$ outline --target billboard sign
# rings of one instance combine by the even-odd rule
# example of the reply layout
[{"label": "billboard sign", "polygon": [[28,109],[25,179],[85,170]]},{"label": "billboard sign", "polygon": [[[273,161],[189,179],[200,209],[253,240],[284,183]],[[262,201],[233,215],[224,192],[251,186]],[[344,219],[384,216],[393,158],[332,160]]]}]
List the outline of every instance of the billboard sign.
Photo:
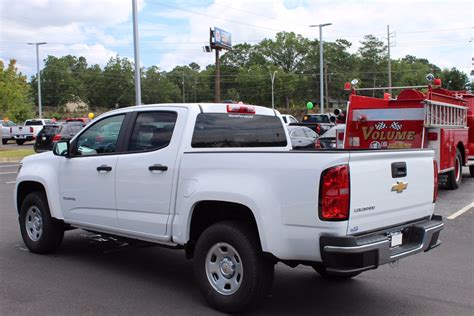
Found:
[{"label": "billboard sign", "polygon": [[231,35],[232,34],[219,28],[215,27],[214,30],[214,43],[215,47],[226,49],[232,49]]}]

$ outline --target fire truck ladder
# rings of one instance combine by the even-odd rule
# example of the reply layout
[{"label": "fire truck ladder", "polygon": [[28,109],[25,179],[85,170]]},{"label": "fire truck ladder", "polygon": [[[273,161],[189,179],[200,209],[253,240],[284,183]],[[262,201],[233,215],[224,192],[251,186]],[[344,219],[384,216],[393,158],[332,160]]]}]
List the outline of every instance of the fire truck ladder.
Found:
[{"label": "fire truck ladder", "polygon": [[467,127],[467,107],[448,103],[430,100],[425,100],[425,114],[424,123],[425,127]]}]

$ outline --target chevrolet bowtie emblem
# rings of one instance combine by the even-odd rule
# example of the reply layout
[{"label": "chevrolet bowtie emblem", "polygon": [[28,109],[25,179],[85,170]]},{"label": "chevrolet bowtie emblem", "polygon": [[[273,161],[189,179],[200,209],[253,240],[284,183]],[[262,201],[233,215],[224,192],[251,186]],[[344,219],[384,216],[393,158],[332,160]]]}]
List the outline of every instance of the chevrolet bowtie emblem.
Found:
[{"label": "chevrolet bowtie emblem", "polygon": [[398,193],[402,193],[406,188],[407,190],[408,183],[406,182],[401,181],[397,181],[397,183],[392,185],[392,187],[391,191],[396,191]]}]

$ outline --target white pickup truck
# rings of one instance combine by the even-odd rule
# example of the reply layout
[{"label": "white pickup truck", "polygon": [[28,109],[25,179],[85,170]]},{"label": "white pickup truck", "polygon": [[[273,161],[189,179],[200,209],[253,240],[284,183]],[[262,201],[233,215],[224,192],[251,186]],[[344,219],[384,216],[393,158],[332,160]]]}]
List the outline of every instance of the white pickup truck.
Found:
[{"label": "white pickup truck", "polygon": [[24,125],[20,126],[11,126],[11,137],[15,140],[18,145],[23,145],[27,141],[34,140],[37,135],[41,130],[45,126],[43,125],[55,124],[54,120],[46,119],[31,119],[25,121]]},{"label": "white pickup truck", "polygon": [[22,237],[29,250],[35,253],[48,253],[56,250],[63,238],[65,229],[79,228],[110,235],[141,240],[184,250],[187,258],[193,258],[197,283],[209,304],[220,311],[233,312],[253,308],[271,289],[275,262],[282,262],[294,267],[299,264],[310,265],[325,278],[351,278],[362,272],[439,246],[438,236],[444,225],[441,217],[433,214],[437,191],[437,171],[431,150],[412,150],[356,151],[334,150],[292,151],[286,130],[278,112],[263,107],[234,104],[166,104],[139,106],[116,110],[102,115],[68,142],[57,142],[53,151],[24,158],[16,181],[15,196]]}]

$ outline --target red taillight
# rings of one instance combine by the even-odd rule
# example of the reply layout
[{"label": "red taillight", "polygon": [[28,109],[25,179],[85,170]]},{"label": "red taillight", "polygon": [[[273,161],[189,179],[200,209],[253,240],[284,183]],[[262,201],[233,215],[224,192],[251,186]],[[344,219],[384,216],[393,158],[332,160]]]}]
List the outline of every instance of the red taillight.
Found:
[{"label": "red taillight", "polygon": [[344,132],[339,132],[338,135],[338,139],[339,141],[343,141],[344,139]]},{"label": "red taillight", "polygon": [[433,160],[434,174],[434,186],[433,199],[433,203],[435,203],[438,197],[438,165],[436,160]]},{"label": "red taillight", "polygon": [[428,132],[427,135],[429,141],[436,141],[438,138],[438,133],[434,132]]},{"label": "red taillight", "polygon": [[321,132],[321,126],[320,125],[316,125],[315,130],[316,133],[320,134]]},{"label": "red taillight", "polygon": [[350,184],[349,165],[340,165],[328,169],[324,171],[321,177],[319,201],[319,216],[321,220],[332,221],[338,221],[347,220],[349,216],[350,188]]},{"label": "red taillight", "polygon": [[255,107],[247,105],[237,104],[228,104],[227,107],[227,112],[230,113],[236,113],[255,114],[256,112]]},{"label": "red taillight", "polygon": [[34,131],[33,127],[30,126],[30,133],[33,133]]},{"label": "red taillight", "polygon": [[55,134],[52,140],[53,142],[57,142],[60,141],[61,137],[61,135],[59,134]]}]

